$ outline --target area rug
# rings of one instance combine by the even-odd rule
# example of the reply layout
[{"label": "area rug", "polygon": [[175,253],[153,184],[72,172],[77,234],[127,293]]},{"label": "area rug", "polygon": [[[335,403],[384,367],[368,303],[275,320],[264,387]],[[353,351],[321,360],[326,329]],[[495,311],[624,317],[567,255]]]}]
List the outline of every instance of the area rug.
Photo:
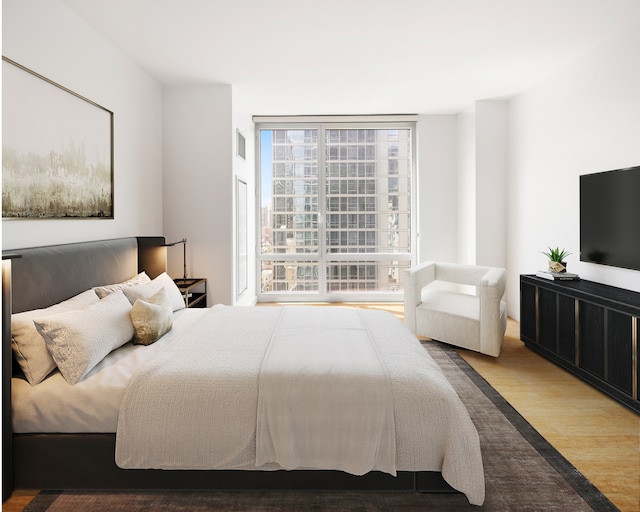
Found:
[{"label": "area rug", "polygon": [[405,512],[421,511],[460,512],[477,510],[496,511],[542,511],[549,512],[614,511],[619,510],[561,455],[476,372],[451,347],[435,342],[426,341],[422,344],[438,363],[467,407],[479,433],[485,470],[486,498],[483,507],[471,506],[462,494],[428,494],[408,492],[149,492],[42,492],[25,508],[26,512],[125,512],[160,510],[171,512],[184,511],[240,511],[273,512],[277,511],[314,512],[318,511]]}]

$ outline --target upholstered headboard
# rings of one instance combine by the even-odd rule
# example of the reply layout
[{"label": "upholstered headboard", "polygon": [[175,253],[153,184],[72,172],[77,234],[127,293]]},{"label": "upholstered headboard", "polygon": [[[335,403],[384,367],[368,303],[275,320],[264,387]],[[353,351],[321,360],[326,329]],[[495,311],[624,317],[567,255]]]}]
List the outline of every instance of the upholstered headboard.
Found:
[{"label": "upholstered headboard", "polygon": [[[120,282],[132,277],[139,271],[146,270],[145,265],[149,261],[148,252],[164,244],[164,237],[130,237],[107,240],[94,241],[12,250],[8,252],[22,256],[12,262],[12,313],[47,307],[71,297],[92,287]],[[164,251],[154,251],[154,265],[166,268],[166,260],[156,261],[159,254],[161,258]],[[153,278],[159,272],[155,269],[148,274]]]},{"label": "upholstered headboard", "polygon": [[13,487],[13,473],[11,397],[11,380],[14,364],[10,340],[10,311],[14,313],[47,307],[78,294],[92,287],[124,281],[144,269],[152,279],[166,270],[165,237],[130,237],[124,238],[12,250],[3,253],[21,256],[12,260],[10,270],[3,265],[3,284],[2,289],[3,311],[2,382],[2,419],[3,423],[2,446],[3,457],[2,466],[3,500],[7,498]]}]

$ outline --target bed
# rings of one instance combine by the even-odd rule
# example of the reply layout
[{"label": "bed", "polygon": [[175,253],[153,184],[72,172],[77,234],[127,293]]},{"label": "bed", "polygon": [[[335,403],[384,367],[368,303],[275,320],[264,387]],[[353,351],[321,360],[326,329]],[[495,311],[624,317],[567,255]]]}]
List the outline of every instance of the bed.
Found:
[{"label": "bed", "polygon": [[[10,489],[177,489],[341,490],[360,489],[464,493],[472,504],[481,505],[484,499],[484,478],[477,432],[461,402],[436,365],[409,331],[392,315],[380,311],[304,306],[274,307],[234,307],[218,305],[202,309],[182,309],[154,284],[166,277],[161,237],[135,237],[10,251],[21,256],[12,262],[12,318],[83,295],[91,304],[79,308],[85,313],[113,303],[121,318],[126,291],[128,311],[153,301],[140,290],[152,289],[164,307],[171,302],[171,328],[154,343],[137,345],[127,342],[103,354],[87,356],[96,360],[78,370],[73,343],[60,355],[53,349],[56,368],[35,385],[19,350],[12,357],[3,334],[5,369],[9,358],[14,377],[4,374],[4,386],[10,385],[11,397],[3,401],[3,414],[12,416],[11,457],[3,457],[12,478]],[[61,331],[58,322],[76,322],[77,310],[31,318],[47,341]],[[148,278],[95,301],[92,289],[134,280],[143,270]],[[103,316],[88,316],[97,333]],[[109,322],[107,332],[117,331]]]}]

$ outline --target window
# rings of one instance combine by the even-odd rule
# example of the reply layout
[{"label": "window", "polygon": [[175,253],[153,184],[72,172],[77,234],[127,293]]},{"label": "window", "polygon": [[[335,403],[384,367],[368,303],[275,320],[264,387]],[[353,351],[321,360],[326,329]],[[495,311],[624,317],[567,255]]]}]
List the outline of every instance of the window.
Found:
[{"label": "window", "polygon": [[404,270],[411,265],[414,241],[412,211],[412,190],[414,162],[413,139],[415,130],[412,122],[401,121],[393,124],[332,123],[294,124],[257,122],[260,144],[259,175],[261,206],[260,223],[261,249],[258,261],[261,279],[259,300],[331,300],[399,300],[402,296]]}]

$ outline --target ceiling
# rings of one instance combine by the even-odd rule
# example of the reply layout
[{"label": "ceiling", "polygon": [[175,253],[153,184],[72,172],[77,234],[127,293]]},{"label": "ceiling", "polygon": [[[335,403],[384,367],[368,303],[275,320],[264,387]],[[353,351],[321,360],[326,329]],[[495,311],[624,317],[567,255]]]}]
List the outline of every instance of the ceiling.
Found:
[{"label": "ceiling", "polygon": [[640,0],[108,0],[62,0],[65,4],[163,84],[232,84],[234,97],[240,98],[252,114],[267,115],[383,114],[402,113],[458,113],[478,100],[508,98],[530,88],[566,64],[640,20]]}]

